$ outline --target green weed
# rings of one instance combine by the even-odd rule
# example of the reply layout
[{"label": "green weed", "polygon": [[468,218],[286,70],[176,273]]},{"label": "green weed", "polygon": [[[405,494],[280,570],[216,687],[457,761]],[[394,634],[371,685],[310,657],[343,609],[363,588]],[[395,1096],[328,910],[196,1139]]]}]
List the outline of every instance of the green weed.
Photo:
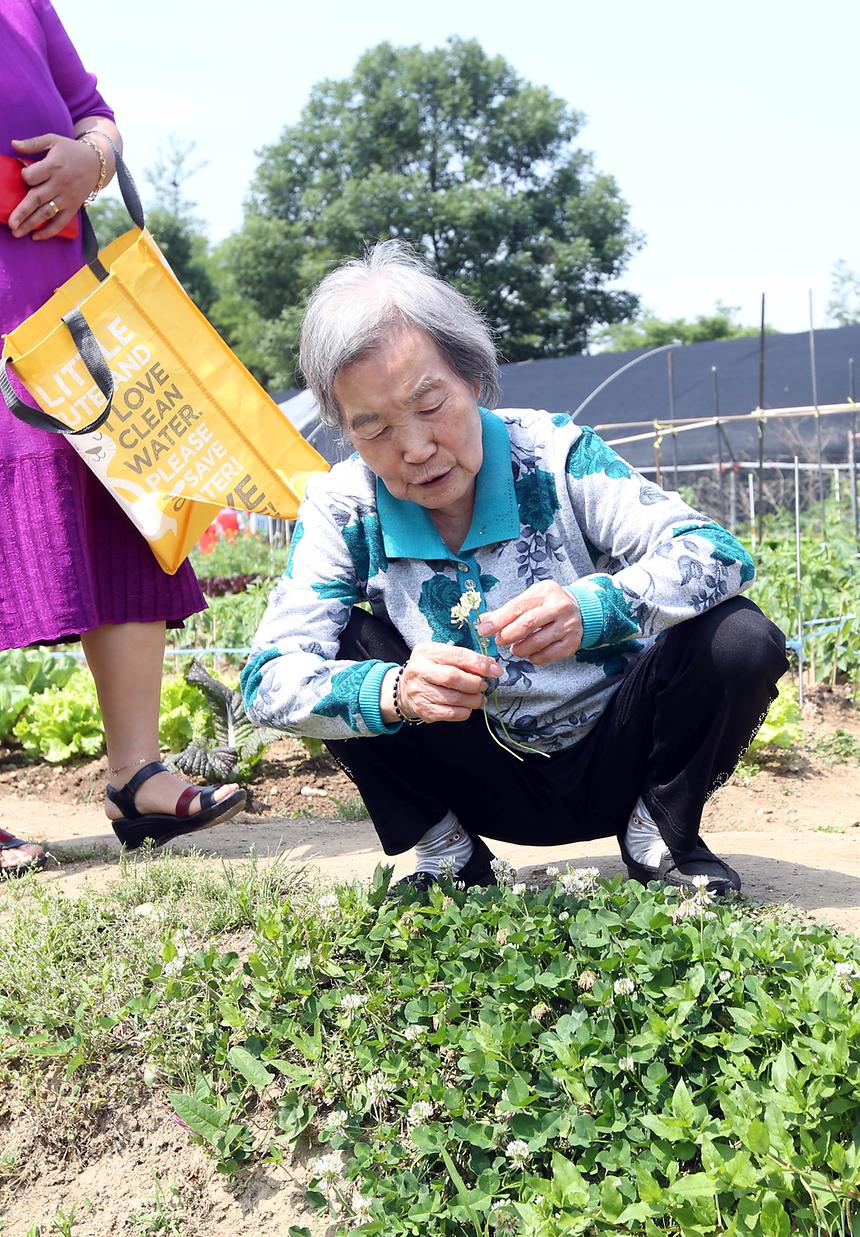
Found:
[{"label": "green weed", "polygon": [[342,800],[333,796],[331,800],[335,803],[338,819],[348,822],[354,822],[367,820],[369,815],[366,805],[360,796],[354,795]]},{"label": "green weed", "polygon": [[821,737],[816,741],[814,749],[816,754],[828,764],[851,764],[860,763],[860,743],[854,735],[838,727],[834,732]]},{"label": "green weed", "polygon": [[183,1237],[182,1225],[183,1220],[179,1188],[175,1182],[171,1181],[164,1185],[155,1176],[153,1194],[142,1209],[131,1214],[127,1222],[134,1237],[155,1237],[160,1234],[170,1237]]}]

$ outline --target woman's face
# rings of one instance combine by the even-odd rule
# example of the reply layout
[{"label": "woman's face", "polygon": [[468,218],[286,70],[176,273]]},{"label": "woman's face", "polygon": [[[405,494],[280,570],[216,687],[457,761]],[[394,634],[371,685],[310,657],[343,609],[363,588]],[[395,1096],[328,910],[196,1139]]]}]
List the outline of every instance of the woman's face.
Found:
[{"label": "woman's face", "polygon": [[346,430],[361,458],[396,498],[410,500],[440,515],[463,518],[471,516],[477,474],[483,460],[481,425],[477,402],[478,388],[467,384],[451,369],[431,337],[415,327],[406,327],[395,332],[379,349],[339,371],[333,387]]}]

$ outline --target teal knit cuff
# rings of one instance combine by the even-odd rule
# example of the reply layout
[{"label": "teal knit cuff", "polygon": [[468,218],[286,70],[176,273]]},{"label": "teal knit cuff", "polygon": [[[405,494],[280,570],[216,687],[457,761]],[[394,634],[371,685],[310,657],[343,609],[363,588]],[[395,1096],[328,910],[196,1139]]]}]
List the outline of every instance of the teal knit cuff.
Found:
[{"label": "teal knit cuff", "polygon": [[398,668],[398,663],[386,663],[378,660],[371,668],[364,677],[359,689],[359,710],[370,732],[375,735],[396,733],[404,723],[398,722],[388,726],[382,718],[380,697],[383,679],[389,670]]},{"label": "teal knit cuff", "polygon": [[594,647],[600,643],[603,637],[604,621],[604,614],[602,605],[595,589],[583,581],[565,587],[578,605],[580,610],[583,629],[582,648],[586,649]]}]

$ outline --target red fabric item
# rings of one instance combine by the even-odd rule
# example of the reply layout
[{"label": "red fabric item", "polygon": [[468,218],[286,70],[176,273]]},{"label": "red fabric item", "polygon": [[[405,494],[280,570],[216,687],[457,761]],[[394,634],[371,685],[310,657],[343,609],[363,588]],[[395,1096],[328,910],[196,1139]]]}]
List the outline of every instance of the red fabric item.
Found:
[{"label": "red fabric item", "polygon": [[[29,188],[23,178],[23,169],[30,160],[21,160],[15,157],[0,155],[0,224],[8,225],[10,215],[26,194]],[[75,239],[79,236],[79,222],[77,212],[61,231],[55,235],[62,238]],[[39,231],[48,226],[49,220],[38,226],[34,231]]]}]

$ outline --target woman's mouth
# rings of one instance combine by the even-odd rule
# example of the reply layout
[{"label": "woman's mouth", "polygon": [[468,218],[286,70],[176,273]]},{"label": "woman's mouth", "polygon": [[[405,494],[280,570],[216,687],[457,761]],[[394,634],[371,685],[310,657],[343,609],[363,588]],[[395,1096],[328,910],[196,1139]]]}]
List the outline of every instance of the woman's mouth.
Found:
[{"label": "woman's mouth", "polygon": [[416,483],[422,488],[431,488],[437,486],[447,478],[454,469],[449,469],[444,472],[436,475],[423,481]]}]

